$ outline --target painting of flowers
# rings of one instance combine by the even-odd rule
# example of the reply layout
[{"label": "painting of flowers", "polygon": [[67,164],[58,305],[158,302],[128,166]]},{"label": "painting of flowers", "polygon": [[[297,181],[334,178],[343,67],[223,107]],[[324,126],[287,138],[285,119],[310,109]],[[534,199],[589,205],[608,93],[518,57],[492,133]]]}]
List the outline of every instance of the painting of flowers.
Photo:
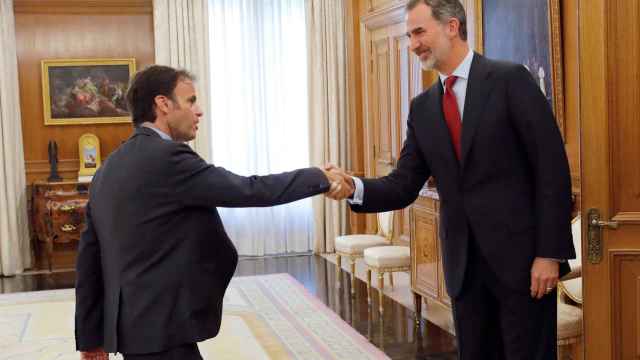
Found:
[{"label": "painting of flowers", "polygon": [[135,59],[127,59],[58,60],[42,60],[44,117],[45,125],[62,125],[108,123],[130,122],[131,118],[127,108],[125,96],[130,77],[135,71]]}]

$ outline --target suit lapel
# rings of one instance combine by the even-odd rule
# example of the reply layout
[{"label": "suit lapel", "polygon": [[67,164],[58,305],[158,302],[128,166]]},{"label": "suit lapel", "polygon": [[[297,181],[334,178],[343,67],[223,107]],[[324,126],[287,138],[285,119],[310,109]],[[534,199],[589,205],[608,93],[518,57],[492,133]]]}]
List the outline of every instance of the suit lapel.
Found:
[{"label": "suit lapel", "polygon": [[461,141],[461,152],[462,156],[461,163],[461,167],[464,168],[467,157],[471,147],[473,136],[479,124],[487,98],[494,83],[489,80],[491,72],[485,58],[475,52],[470,70],[464,107],[464,114]]}]

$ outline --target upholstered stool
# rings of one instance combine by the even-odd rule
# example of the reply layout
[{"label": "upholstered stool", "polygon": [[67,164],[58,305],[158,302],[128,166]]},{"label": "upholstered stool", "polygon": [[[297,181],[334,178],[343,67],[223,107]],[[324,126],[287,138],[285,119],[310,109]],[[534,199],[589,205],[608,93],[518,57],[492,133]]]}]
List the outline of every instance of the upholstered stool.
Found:
[{"label": "upholstered stool", "polygon": [[386,246],[388,243],[385,237],[377,235],[363,235],[354,235],[338,236],[335,243],[337,266],[336,278],[338,288],[340,285],[340,280],[341,258],[344,257],[348,258],[350,262],[351,274],[351,294],[355,294],[355,267],[356,259],[362,257],[365,249],[372,247]]},{"label": "upholstered stool", "polygon": [[557,315],[557,334],[558,356],[558,360],[571,360],[582,359],[582,319],[583,315],[580,307],[567,304],[562,302],[558,302]]},{"label": "upholstered stool", "polygon": [[391,242],[393,218],[393,212],[377,213],[378,227],[378,234],[359,234],[339,236],[335,237],[336,267],[336,286],[340,288],[340,279],[341,261],[342,257],[346,257],[350,260],[351,280],[351,295],[355,295],[355,279],[356,269],[355,265],[357,259],[362,257],[364,250],[371,247],[375,247],[389,245]]},{"label": "upholstered stool", "polygon": [[393,272],[410,270],[410,249],[406,246],[383,246],[381,247],[372,247],[364,250],[364,258],[367,269],[367,292],[368,302],[371,303],[371,273],[374,269],[378,274],[379,300],[379,312],[383,314],[383,302],[384,274],[389,272],[390,282],[393,289]]}]

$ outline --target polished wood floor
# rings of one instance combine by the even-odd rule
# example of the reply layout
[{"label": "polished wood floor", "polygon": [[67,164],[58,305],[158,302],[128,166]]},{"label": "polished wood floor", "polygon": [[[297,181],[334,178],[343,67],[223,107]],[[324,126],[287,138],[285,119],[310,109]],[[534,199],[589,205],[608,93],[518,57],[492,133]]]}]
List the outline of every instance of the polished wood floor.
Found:
[{"label": "polished wood floor", "polygon": [[[235,276],[244,276],[278,273],[288,273],[294,277],[338,315],[369,340],[393,359],[401,359],[448,360],[457,359],[455,338],[446,332],[423,319],[419,327],[414,326],[414,313],[386,296],[384,300],[384,315],[381,319],[377,311],[369,311],[378,307],[377,296],[373,296],[373,302],[371,310],[367,305],[366,284],[358,279],[356,283],[356,294],[353,299],[350,295],[349,273],[342,272],[342,287],[338,290],[335,286],[335,265],[320,256],[312,255],[296,256],[257,258],[245,258],[240,260]],[[20,275],[8,278],[0,278],[0,293],[72,288],[75,280],[75,273],[71,271],[39,274]]]}]

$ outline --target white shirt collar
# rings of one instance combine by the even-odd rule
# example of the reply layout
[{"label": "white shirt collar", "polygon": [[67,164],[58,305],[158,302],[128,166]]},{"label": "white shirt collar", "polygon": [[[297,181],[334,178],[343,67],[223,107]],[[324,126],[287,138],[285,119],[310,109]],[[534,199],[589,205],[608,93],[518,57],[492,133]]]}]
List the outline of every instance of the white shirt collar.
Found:
[{"label": "white shirt collar", "polygon": [[[471,65],[473,59],[474,53],[470,48],[467,54],[463,60],[453,72],[451,75],[461,78],[465,80],[468,80]],[[448,75],[444,75],[439,72],[439,77],[443,88],[445,87],[444,82]]]}]

